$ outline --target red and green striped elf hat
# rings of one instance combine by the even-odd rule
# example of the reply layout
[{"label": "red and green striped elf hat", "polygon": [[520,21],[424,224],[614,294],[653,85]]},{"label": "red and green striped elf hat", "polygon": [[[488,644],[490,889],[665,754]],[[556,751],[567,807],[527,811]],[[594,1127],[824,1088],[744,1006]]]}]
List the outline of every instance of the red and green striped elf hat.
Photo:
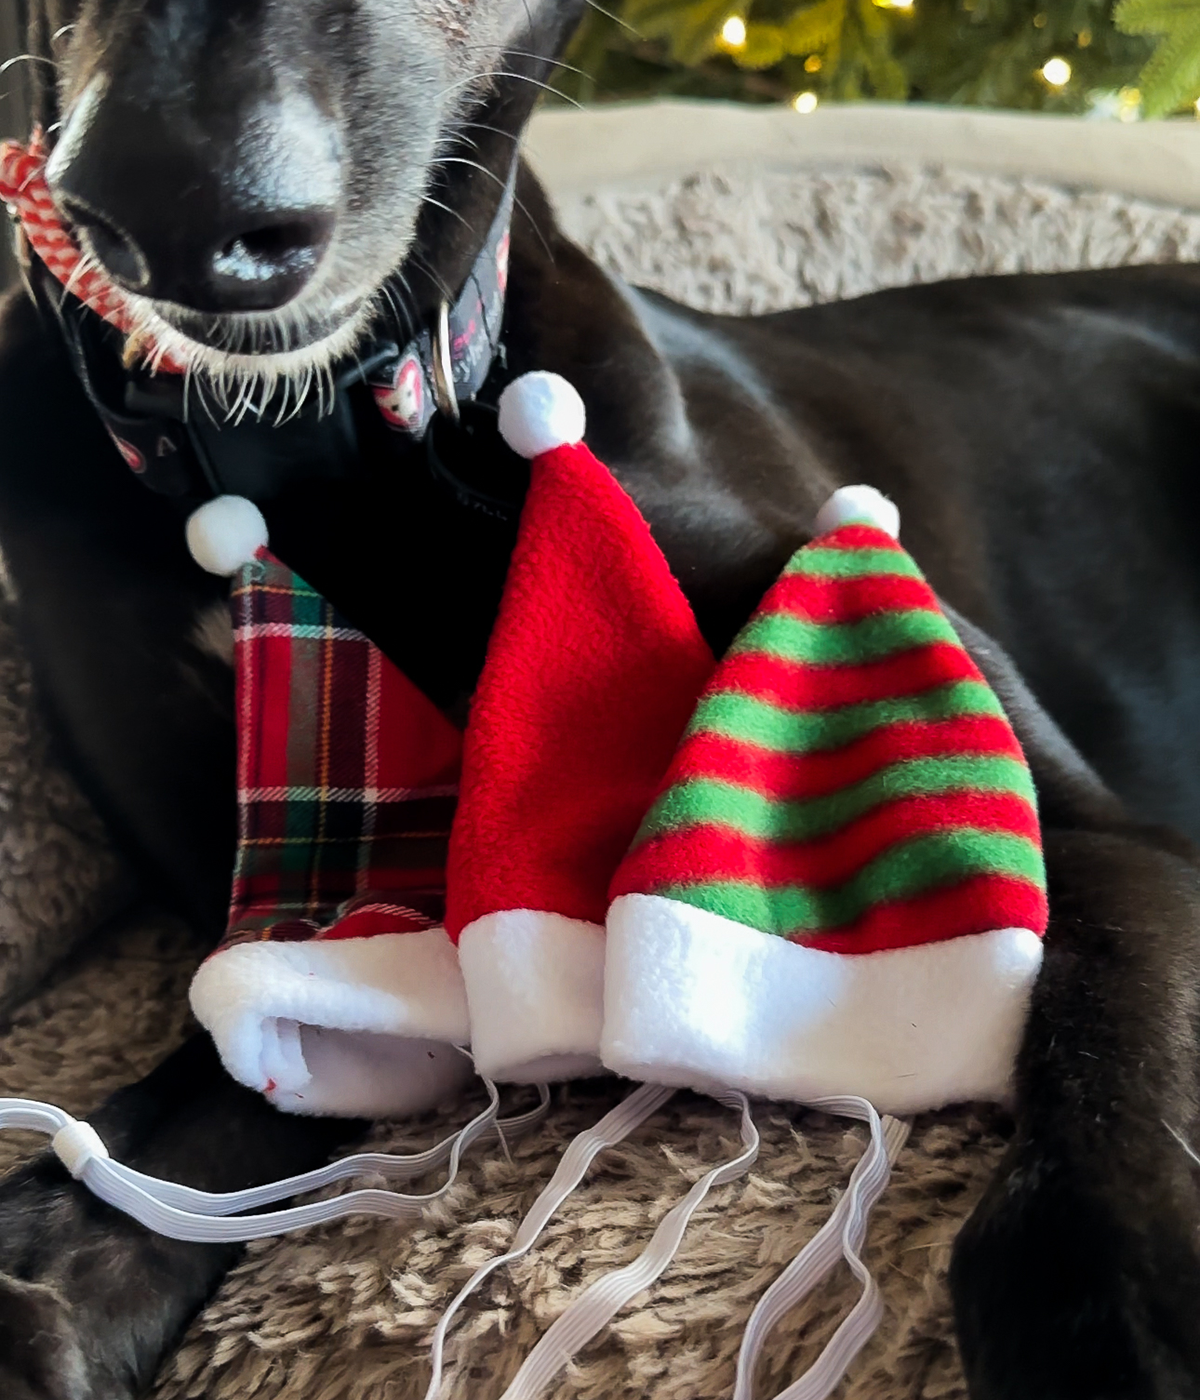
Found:
[{"label": "red and green striped elf hat", "polygon": [[916,564],[899,545],[896,508],[869,487],[839,491],[818,518],[819,537],[797,552],[717,669],[632,848],[614,878],[608,932],[603,1060],[633,1078],[710,1088],[714,1083],[798,1101],[833,1094],[858,1094],[894,1114],[1005,1093],[1040,954],[1048,910],[1035,793],[1025,758],[996,696],[969,657]]}]

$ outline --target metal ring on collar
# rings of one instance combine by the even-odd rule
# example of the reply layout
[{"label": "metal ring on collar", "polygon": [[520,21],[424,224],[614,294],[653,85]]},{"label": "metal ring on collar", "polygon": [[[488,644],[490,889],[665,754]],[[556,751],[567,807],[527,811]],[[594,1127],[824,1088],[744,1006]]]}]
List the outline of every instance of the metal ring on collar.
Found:
[{"label": "metal ring on collar", "polygon": [[455,422],[459,421],[459,406],[454,384],[449,325],[449,302],[443,298],[439,306],[434,338],[432,361],[432,373],[434,397],[438,409],[441,413]]}]

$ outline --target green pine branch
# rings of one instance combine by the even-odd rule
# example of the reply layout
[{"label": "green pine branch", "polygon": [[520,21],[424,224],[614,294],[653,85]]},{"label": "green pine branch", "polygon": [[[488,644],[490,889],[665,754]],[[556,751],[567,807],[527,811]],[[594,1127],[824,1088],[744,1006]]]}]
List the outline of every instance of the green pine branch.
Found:
[{"label": "green pine branch", "polygon": [[745,48],[731,56],[738,65],[753,69],[763,69],[775,66],[788,56],[818,54],[824,59],[839,49],[841,37],[846,23],[847,0],[817,0],[817,3],[799,7],[780,24],[751,19],[747,27]]},{"label": "green pine branch", "polygon": [[[565,96],[583,101],[662,94],[779,102],[811,89],[821,100],[872,98],[962,103],[1068,112],[1086,110],[1095,96],[1133,85],[1155,46],[1143,34],[1173,31],[1154,57],[1149,76],[1162,71],[1163,99],[1152,86],[1148,100],[1166,110],[1190,100],[1190,82],[1200,80],[1190,58],[1200,44],[1200,0],[1124,0],[1133,17],[1133,30],[1118,30],[1113,20],[1113,0],[916,0],[904,10],[868,0],[605,0],[617,18],[589,8],[566,59],[582,73],[563,71],[556,83]],[[1053,88],[1040,76],[1047,59],[1067,58],[1073,74],[1066,87]],[[734,48],[722,39],[722,27],[735,15],[745,23],[745,43]]]},{"label": "green pine branch", "polygon": [[626,0],[622,17],[631,28],[645,39],[661,39],[665,41],[669,57],[680,64],[693,65],[708,57],[716,48],[722,25],[737,8],[730,0],[688,0],[688,4],[680,4],[678,0]]},{"label": "green pine branch", "polygon": [[1143,112],[1150,117],[1167,115],[1200,99],[1200,0],[1121,0],[1114,11],[1118,28],[1129,34],[1163,36],[1140,76]]}]

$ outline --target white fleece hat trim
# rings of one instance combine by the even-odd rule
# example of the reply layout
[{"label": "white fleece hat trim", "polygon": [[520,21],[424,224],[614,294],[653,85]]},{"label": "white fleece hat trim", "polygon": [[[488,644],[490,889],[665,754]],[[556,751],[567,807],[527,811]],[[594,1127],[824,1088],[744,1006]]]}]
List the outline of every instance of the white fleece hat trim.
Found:
[{"label": "white fleece hat trim", "polygon": [[472,1053],[478,1072],[497,1082],[536,1083],[601,1073],[599,1053],[604,1001],[605,933],[600,926],[554,913],[521,909],[495,912],[473,921],[460,934],[459,954],[470,1012]]},{"label": "white fleece hat trim", "polygon": [[902,1115],[960,1101],[1005,1099],[1034,981],[1041,963],[1042,941],[1027,929],[1007,929],[881,952],[844,954],[813,949],[754,929],[689,904],[659,896],[632,894],[618,898],[609,909],[602,1058],[607,1068],[637,1080],[691,1087],[710,1094],[717,1086],[799,1103],[831,1094],[867,1097],[880,1112]]},{"label": "white fleece hat trim", "polygon": [[396,1116],[424,1110],[471,1077],[470,1059],[457,1048],[469,1044],[470,1030],[466,996],[456,950],[441,928],[375,937],[288,942],[268,940],[238,944],[215,954],[202,964],[191,984],[190,1001],[197,1018],[210,1031],[231,1076],[291,1112]]}]

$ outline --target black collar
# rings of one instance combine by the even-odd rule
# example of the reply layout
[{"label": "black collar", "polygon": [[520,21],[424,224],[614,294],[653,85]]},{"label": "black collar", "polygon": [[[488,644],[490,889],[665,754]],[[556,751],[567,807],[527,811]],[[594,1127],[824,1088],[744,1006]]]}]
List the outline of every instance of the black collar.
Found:
[{"label": "black collar", "polygon": [[425,440],[432,469],[452,481],[465,504],[487,511],[508,513],[509,503],[456,481],[441,459],[430,424],[438,413],[450,423],[465,409],[469,418],[482,389],[493,402],[506,378],[502,337],[510,224],[517,166],[515,160],[488,235],[453,306],[444,303],[434,325],[421,328],[403,347],[392,338],[380,336],[334,374],[334,394],[310,398],[282,419],[272,402],[262,411],[241,413],[235,422],[219,422],[186,388],[182,375],[125,368],[120,360],[124,337],[99,316],[67,293],[35,255],[29,259],[28,284],[40,308],[59,329],[82,387],[123,458],[144,484],[188,510],[217,494],[238,494],[263,503],[299,479],[351,477],[362,470],[356,419],[374,403],[399,450]]}]

